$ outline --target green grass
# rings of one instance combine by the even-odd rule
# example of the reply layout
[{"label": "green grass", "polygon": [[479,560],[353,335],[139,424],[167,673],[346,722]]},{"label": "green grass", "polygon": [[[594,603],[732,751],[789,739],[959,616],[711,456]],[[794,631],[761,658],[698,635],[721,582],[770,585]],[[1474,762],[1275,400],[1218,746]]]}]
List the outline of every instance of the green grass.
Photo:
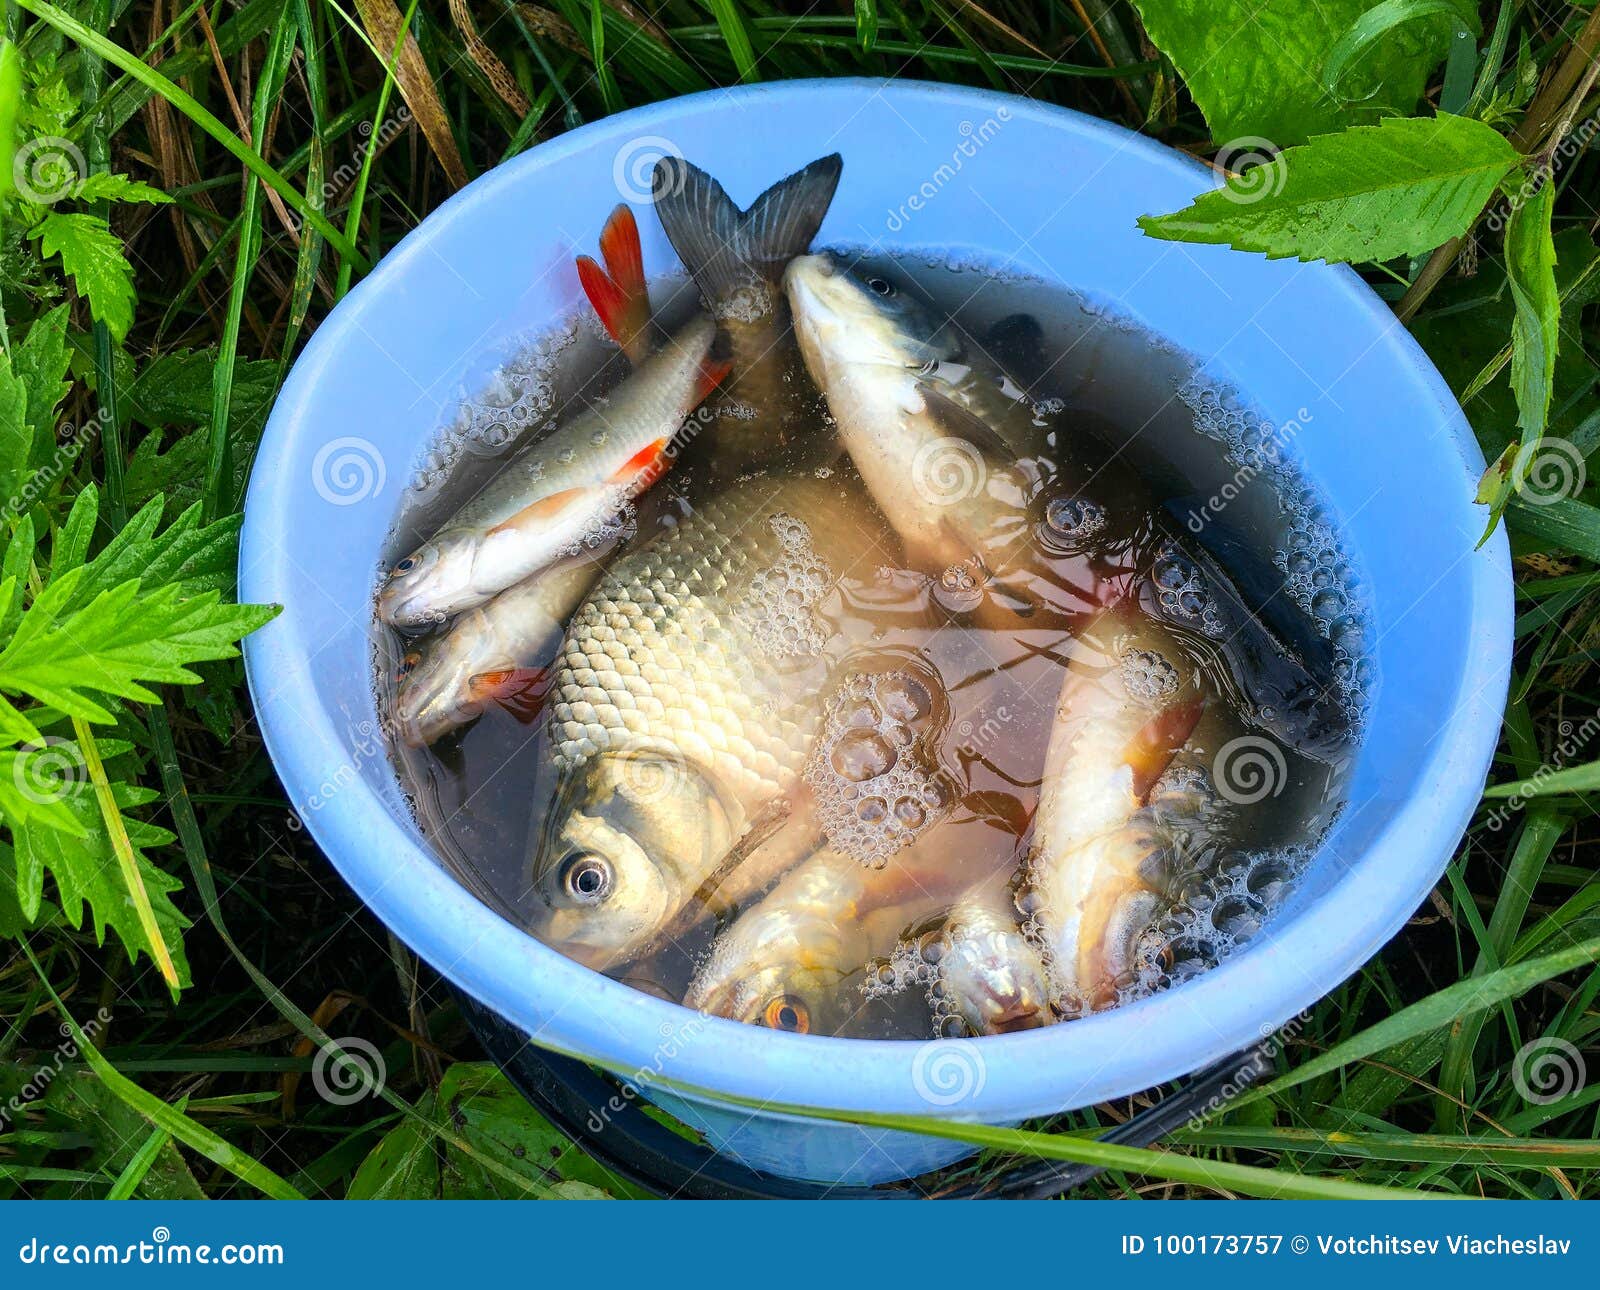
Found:
[{"label": "green grass", "polygon": [[[157,491],[170,520],[195,503],[222,587],[231,558],[230,531],[267,405],[309,332],[381,255],[450,193],[454,161],[469,177],[589,119],[708,86],[803,76],[905,76],[990,87],[1071,106],[1208,157],[1227,91],[1187,85],[1181,69],[1197,67],[1155,0],[838,1],[812,6],[734,0],[472,2],[480,46],[463,35],[443,0],[240,0],[224,3],[10,0],[0,70],[0,158],[39,134],[69,138],[90,174],[123,174],[164,191],[171,203],[84,194],[50,209],[106,219],[131,268],[131,322],[117,314],[115,282],[72,277],[28,235],[37,214],[0,187],[0,328],[9,360],[0,389],[0,469],[37,496],[7,513],[4,570],[30,606],[82,558],[104,552]],[[101,932],[78,913],[53,868],[32,888],[18,881],[42,827],[0,801],[0,1196],[527,1195],[628,1190],[563,1145],[482,1061],[442,985],[355,902],[291,815],[252,723],[240,665],[220,648],[192,661],[205,683],[106,697],[108,721],[0,683],[6,749],[33,741],[9,730],[13,709],[79,753],[88,794],[83,836],[144,918]],[[1105,1165],[1085,1194],[1110,1196],[1341,1195],[1600,1196],[1600,875],[1596,875],[1600,684],[1600,490],[1585,483],[1549,506],[1504,494],[1518,573],[1517,667],[1492,785],[1443,882],[1384,953],[1281,1034],[1275,1079],[1152,1152],[1102,1146],[1092,1136],[1146,1104],[1135,1098],[1018,1131],[959,1129],[982,1153],[938,1181],[955,1188],[996,1176],[1020,1155]],[[1504,271],[1502,237],[1486,226],[1441,253],[1362,267],[1378,292],[1396,303],[1460,395],[1491,461],[1518,435],[1562,440],[1591,477],[1600,434],[1593,311],[1600,179],[1586,139],[1554,169],[1555,289],[1541,293],[1536,265]],[[1504,2],[1484,5],[1472,55],[1444,63],[1421,52],[1440,6],[1403,6],[1412,70],[1371,30],[1386,75],[1425,86],[1416,111],[1476,115],[1531,156],[1555,157],[1557,122],[1585,122],[1600,104],[1584,71],[1600,37],[1581,13]],[[31,371],[42,320],[64,305],[67,382],[42,436],[7,410],[10,373]],[[379,1092],[344,1104],[319,1097],[310,1079],[329,1036],[364,1040],[388,1074]],[[1554,1100],[1527,1096],[1537,1044],[1565,1046],[1585,1072]],[[1512,343],[1540,319],[1559,329],[1559,349],[1543,385]],[[402,24],[416,36],[425,76],[397,55]],[[150,560],[174,540],[152,529],[134,545]],[[0,613],[0,665],[16,623]],[[412,123],[384,135],[403,101]],[[1223,60],[1247,58],[1248,32]],[[95,426],[81,443],[60,426]]]}]

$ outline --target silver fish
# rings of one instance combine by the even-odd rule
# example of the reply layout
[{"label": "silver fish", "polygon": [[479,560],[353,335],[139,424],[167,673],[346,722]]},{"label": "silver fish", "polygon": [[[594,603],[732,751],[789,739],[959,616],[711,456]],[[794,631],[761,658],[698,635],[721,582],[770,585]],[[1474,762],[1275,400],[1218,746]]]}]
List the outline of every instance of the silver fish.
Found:
[{"label": "silver fish", "polygon": [[917,947],[936,974],[932,995],[938,1016],[959,1023],[961,1031],[978,1035],[1008,1033],[1050,1025],[1052,989],[1041,954],[1026,936],[1005,875],[999,875],[975,886],[952,906],[942,925]]},{"label": "silver fish", "polygon": [[500,593],[493,599],[458,616],[442,636],[406,653],[400,665],[392,712],[396,730],[407,745],[421,747],[470,722],[496,702],[525,717],[536,712],[561,638],[564,623],[599,575],[598,555],[567,560]]},{"label": "silver fish", "polygon": [[1033,918],[1056,992],[1056,1007],[1067,1016],[1113,1005],[1137,976],[1136,945],[1160,912],[1163,876],[1172,869],[1171,804],[1150,801],[1174,755],[1186,744],[1202,714],[1205,699],[1196,667],[1174,638],[1155,622],[1109,610],[1072,643],[1072,656],[1057,702],[1028,863]]},{"label": "silver fish", "polygon": [[710,357],[716,329],[708,318],[694,318],[603,400],[518,454],[429,540],[393,566],[378,599],[380,616],[391,625],[412,629],[433,625],[488,600],[501,591],[574,552],[601,533],[629,499],[654,482],[671,462],[671,444],[681,425],[727,368]]},{"label": "silver fish", "polygon": [[[1004,578],[1009,564],[1030,559],[1029,483],[1016,469],[1019,460],[1038,454],[1048,426],[1021,389],[964,340],[957,329],[931,316],[907,290],[887,278],[854,270],[827,253],[793,259],[784,275],[799,341],[810,376],[824,392],[842,438],[875,501],[907,545],[908,555],[930,573],[958,568],[975,559],[984,573]],[[1135,583],[1146,612],[1210,636],[1241,681],[1247,716],[1299,751],[1330,761],[1340,758],[1348,747],[1349,721],[1331,679],[1319,681],[1246,603],[1219,565],[1166,530],[1147,549]],[[1152,500],[1143,510],[1159,514]]]}]

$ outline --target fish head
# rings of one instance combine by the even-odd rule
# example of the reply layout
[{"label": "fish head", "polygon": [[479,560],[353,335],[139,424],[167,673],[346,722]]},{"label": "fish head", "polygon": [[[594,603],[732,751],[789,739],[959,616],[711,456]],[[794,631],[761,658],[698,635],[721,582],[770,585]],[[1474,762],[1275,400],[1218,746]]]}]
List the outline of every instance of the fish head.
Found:
[{"label": "fish head", "polygon": [[464,536],[444,533],[424,543],[392,566],[378,596],[378,611],[383,621],[403,629],[418,630],[439,624],[464,604],[470,603],[474,557],[473,545]]},{"label": "fish head", "polygon": [[802,952],[790,941],[782,938],[743,945],[744,953],[714,953],[712,960],[692,986],[684,1004],[712,1015],[792,1033],[836,1034],[840,1020],[839,1001],[846,993],[838,966]]},{"label": "fish head", "polygon": [[848,378],[852,370],[870,367],[919,371],[955,357],[959,348],[950,329],[941,324],[905,285],[871,267],[849,265],[838,255],[824,252],[794,258],[785,270],[785,285],[801,350],[813,379],[825,390]]},{"label": "fish head", "polygon": [[705,777],[678,758],[651,752],[632,751],[599,753],[574,771],[558,791],[556,805],[540,841],[533,877],[541,906],[532,931],[540,939],[597,971],[625,961],[648,945],[690,897],[735,841],[730,817]]},{"label": "fish head", "polygon": [[484,711],[489,701],[476,681],[484,674],[504,666],[503,653],[493,630],[470,623],[471,614],[443,637],[408,651],[398,664],[392,714],[396,730],[402,740],[413,748],[429,745],[453,729],[470,722]]},{"label": "fish head", "polygon": [[975,1034],[986,1035],[1015,1032],[1045,1026],[1053,1020],[1050,1003],[1052,991],[1039,955],[1012,920],[975,918],[955,921],[938,941],[936,968],[941,990],[954,1002],[964,1022]]}]

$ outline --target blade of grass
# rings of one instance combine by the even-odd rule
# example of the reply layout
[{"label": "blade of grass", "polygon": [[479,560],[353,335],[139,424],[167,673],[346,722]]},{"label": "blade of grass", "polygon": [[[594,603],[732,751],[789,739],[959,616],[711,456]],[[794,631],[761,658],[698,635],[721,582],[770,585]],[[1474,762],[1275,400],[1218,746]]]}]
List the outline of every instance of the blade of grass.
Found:
[{"label": "blade of grass", "polygon": [[16,0],[17,4],[80,45],[125,72],[168,101],[227,150],[320,231],[348,262],[364,269],[368,266],[351,240],[326,220],[290,182],[188,93],[118,45],[45,0]]},{"label": "blade of grass", "polygon": [[267,1196],[277,1199],[304,1199],[300,1193],[265,1165],[120,1074],[111,1063],[106,1060],[78,1024],[55,989],[26,941],[18,944],[57,1007],[57,1011],[84,1060],[112,1093],[155,1126]]}]

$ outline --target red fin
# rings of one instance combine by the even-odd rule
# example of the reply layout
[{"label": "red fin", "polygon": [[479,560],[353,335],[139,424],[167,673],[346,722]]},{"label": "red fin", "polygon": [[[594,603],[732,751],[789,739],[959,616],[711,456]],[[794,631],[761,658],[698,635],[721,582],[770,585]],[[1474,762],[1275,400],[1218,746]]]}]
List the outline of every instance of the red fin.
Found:
[{"label": "red fin", "polygon": [[626,205],[619,205],[607,221],[601,233],[600,248],[605,268],[588,256],[577,257],[577,269],[584,291],[604,327],[635,367],[647,356],[651,315],[637,226],[631,211]]},{"label": "red fin", "polygon": [[666,450],[669,440],[664,438],[653,441],[637,452],[611,475],[607,483],[628,485],[640,492],[651,486],[667,471],[672,459]]},{"label": "red fin", "polygon": [[580,498],[592,491],[586,488],[571,488],[550,494],[533,503],[487,531],[486,536],[519,527],[528,522],[548,519],[559,513]]},{"label": "red fin", "polygon": [[1124,752],[1124,761],[1133,770],[1133,790],[1136,797],[1143,802],[1167,768],[1173,757],[1184,745],[1198,723],[1204,710],[1204,699],[1197,698],[1175,704],[1158,714],[1136,733]]},{"label": "red fin", "polygon": [[544,668],[519,667],[479,674],[470,680],[469,688],[474,700],[481,702],[493,701],[510,713],[519,721],[526,724],[536,719],[543,707],[552,679],[552,670]]},{"label": "red fin", "polygon": [[732,361],[713,359],[709,357],[702,361],[698,381],[694,393],[695,404],[703,401],[728,375],[732,369]]}]

